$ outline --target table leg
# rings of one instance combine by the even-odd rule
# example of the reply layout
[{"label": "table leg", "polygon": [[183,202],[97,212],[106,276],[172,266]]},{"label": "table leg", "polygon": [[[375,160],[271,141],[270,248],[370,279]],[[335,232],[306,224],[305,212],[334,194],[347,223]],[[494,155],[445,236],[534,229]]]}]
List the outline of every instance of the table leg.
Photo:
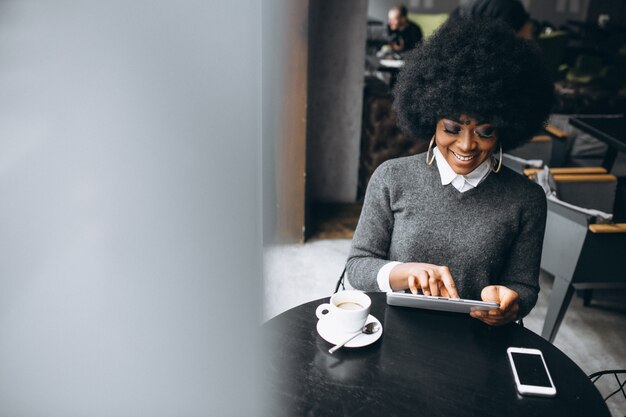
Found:
[{"label": "table leg", "polygon": [[573,286],[567,281],[559,276],[555,276],[552,291],[549,302],[548,308],[541,336],[551,342],[553,342],[572,297],[574,292]]}]

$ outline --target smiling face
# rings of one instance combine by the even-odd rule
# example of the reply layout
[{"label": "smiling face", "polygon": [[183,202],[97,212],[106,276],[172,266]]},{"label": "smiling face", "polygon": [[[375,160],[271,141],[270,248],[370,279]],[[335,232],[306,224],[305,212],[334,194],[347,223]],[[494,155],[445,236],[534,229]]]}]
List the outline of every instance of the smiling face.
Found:
[{"label": "smiling face", "polygon": [[461,115],[458,119],[452,118],[445,118],[438,121],[436,129],[436,142],[439,150],[455,173],[461,175],[465,175],[470,173],[491,156],[498,142],[497,139],[495,129],[491,124],[484,122],[475,120],[465,115]]}]

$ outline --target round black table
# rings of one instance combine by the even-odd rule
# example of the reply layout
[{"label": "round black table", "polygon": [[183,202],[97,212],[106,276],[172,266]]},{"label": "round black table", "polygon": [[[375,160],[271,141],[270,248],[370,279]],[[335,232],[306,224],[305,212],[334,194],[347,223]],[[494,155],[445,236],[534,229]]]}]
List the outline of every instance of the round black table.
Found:
[{"label": "round black table", "polygon": [[[571,416],[611,417],[608,409],[594,385],[577,365],[553,345],[534,333],[514,323],[500,327],[491,327],[465,314],[452,313],[388,306],[383,293],[368,293],[372,299],[371,314],[378,318],[384,327],[382,337],[372,345],[357,349],[342,349],[331,355],[327,350],[332,346],[317,334],[315,310],[320,303],[328,302],[328,298],[312,301],[280,314],[263,325],[268,356],[263,375],[270,401],[269,415],[277,416]],[[557,389],[556,398],[522,397],[517,393],[505,350],[511,346],[535,348],[542,350]]]}]

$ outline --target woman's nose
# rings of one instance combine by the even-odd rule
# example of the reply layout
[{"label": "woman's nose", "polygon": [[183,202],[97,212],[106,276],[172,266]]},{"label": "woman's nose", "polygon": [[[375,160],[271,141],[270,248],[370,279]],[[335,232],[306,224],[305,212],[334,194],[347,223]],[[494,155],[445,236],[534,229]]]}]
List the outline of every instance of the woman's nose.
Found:
[{"label": "woman's nose", "polygon": [[466,151],[470,151],[474,149],[477,145],[476,142],[473,137],[473,132],[472,132],[468,129],[460,135],[457,144],[460,150]]}]

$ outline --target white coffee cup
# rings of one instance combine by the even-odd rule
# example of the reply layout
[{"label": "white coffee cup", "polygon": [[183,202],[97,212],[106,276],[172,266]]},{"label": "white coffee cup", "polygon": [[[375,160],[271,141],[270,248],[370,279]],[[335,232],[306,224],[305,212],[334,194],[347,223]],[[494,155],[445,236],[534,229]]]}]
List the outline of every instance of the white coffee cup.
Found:
[{"label": "white coffee cup", "polygon": [[348,291],[342,291],[334,294],[330,299],[330,303],[321,304],[316,310],[316,316],[321,320],[331,320],[333,325],[338,331],[347,332],[355,332],[360,330],[364,325],[368,317],[371,305],[371,300],[364,292],[353,290]]}]

